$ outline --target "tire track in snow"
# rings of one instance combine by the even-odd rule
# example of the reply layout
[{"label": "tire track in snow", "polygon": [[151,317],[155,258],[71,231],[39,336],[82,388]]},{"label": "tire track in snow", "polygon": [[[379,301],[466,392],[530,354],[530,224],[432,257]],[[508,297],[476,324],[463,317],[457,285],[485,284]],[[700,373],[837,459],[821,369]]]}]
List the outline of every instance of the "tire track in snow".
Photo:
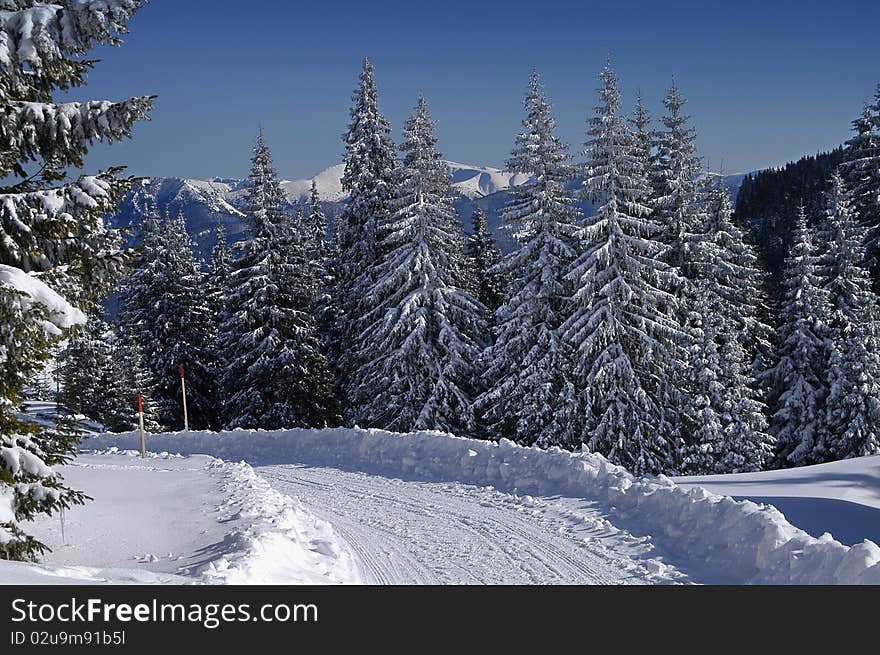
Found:
[{"label": "tire track in snow", "polygon": [[682,576],[673,570],[669,576],[650,574],[631,536],[614,529],[584,533],[583,520],[592,510],[597,521],[603,520],[598,511],[583,507],[583,499],[578,500],[578,525],[564,518],[574,514],[554,514],[552,502],[547,499],[522,499],[485,488],[459,484],[414,482],[328,468],[282,465],[257,469],[278,491],[298,497],[313,513],[333,524],[359,561],[365,581],[375,584],[474,583],[509,584],[623,584],[679,581]]}]

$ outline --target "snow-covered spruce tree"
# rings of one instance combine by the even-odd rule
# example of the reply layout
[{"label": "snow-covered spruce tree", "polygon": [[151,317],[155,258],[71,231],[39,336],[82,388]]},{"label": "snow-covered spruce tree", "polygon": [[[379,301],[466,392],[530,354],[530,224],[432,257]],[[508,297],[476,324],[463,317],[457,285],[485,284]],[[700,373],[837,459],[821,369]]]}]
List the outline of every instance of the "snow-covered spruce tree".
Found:
[{"label": "snow-covered spruce tree", "polygon": [[149,367],[146,346],[151,338],[154,302],[162,265],[161,254],[164,248],[162,220],[155,205],[151,201],[141,198],[139,193],[135,192],[134,196],[137,202],[145,203],[140,207],[143,217],[141,225],[137,226],[136,243],[136,257],[133,269],[120,286],[120,296],[117,323],[126,341],[138,342],[143,347],[144,361]]},{"label": "snow-covered spruce tree", "polygon": [[225,368],[222,381],[226,402],[226,428],[262,428],[323,427],[338,423],[338,411],[331,377],[325,360],[312,311],[314,296],[314,278],[305,256],[304,241],[296,231],[294,222],[284,209],[283,194],[273,167],[271,153],[260,133],[254,151],[247,192],[248,239],[237,244],[223,322],[220,331],[220,348]]},{"label": "snow-covered spruce tree", "polygon": [[83,501],[84,495],[69,489],[53,467],[69,460],[77,441],[74,433],[48,431],[16,417],[23,385],[43,367],[50,346],[62,336],[62,331],[85,318],[70,303],[85,309],[117,280],[123,265],[119,232],[106,228],[101,215],[113,213],[132,183],[117,168],[69,181],[64,172],[82,167],[84,154],[95,140],[116,141],[129,136],[133,122],[146,119],[153,99],[144,97],[118,102],[53,103],[53,92],[84,85],[86,75],[94,63],[83,56],[98,44],[120,44],[118,35],[126,31],[126,23],[142,3],[138,0],[60,0],[50,5],[28,0],[6,0],[0,20],[0,176],[4,181],[0,190],[0,453],[0,558],[25,559],[37,557],[46,547],[23,531],[20,523]]},{"label": "snow-covered spruce tree", "polygon": [[677,86],[673,84],[663,101],[667,112],[660,120],[665,127],[656,133],[656,150],[651,178],[654,195],[654,219],[662,228],[663,239],[669,247],[666,254],[666,262],[679,268],[687,278],[687,246],[690,237],[699,227],[699,209],[697,203],[698,176],[701,168],[701,160],[696,154],[696,130],[689,126],[690,117],[681,112],[686,101]]},{"label": "snow-covered spruce tree", "polygon": [[328,262],[328,224],[326,215],[322,207],[316,181],[312,180],[307,204],[304,210],[304,229],[307,241],[307,256],[315,270],[315,276],[320,280],[327,274]]},{"label": "snow-covered spruce tree", "polygon": [[88,323],[74,331],[59,359],[59,372],[61,383],[61,402],[70,411],[96,421],[112,432],[134,430],[138,426],[136,398],[138,393],[142,393],[145,400],[145,426],[152,431],[158,428],[151,400],[153,389],[147,384],[140,368],[142,364],[137,357],[137,352],[130,349],[113,327],[103,320],[99,314],[93,313],[89,318]]},{"label": "snow-covered spruce tree", "polygon": [[879,311],[877,297],[871,292],[871,283],[865,262],[864,232],[858,225],[850,196],[841,177],[834,174],[828,196],[824,232],[827,237],[827,249],[823,258],[824,287],[828,294],[830,309],[828,324],[830,351],[827,371],[826,432],[823,451],[825,460],[837,460],[880,453],[880,339],[878,333]]},{"label": "snow-covered spruce tree", "polygon": [[339,312],[337,331],[339,342],[336,349],[339,356],[336,362],[339,385],[345,399],[346,421],[351,424],[364,421],[363,408],[352,399],[360,392],[355,375],[368,363],[358,360],[357,354],[365,332],[365,315],[371,308],[365,304],[366,293],[373,283],[372,273],[380,254],[376,227],[386,222],[391,211],[396,164],[396,151],[390,136],[390,126],[379,110],[373,63],[365,57],[358,87],[352,98],[351,121],[343,137],[346,149],[342,187],[350,194],[345,207],[337,218],[335,231],[337,254],[335,265],[337,306]]},{"label": "snow-covered spruce tree", "polygon": [[644,104],[640,91],[637,95],[635,109],[632,118],[628,120],[639,151],[639,159],[644,162],[653,162],[654,154],[654,144],[655,135],[651,128],[652,119],[649,111]]},{"label": "snow-covered spruce tree", "polygon": [[127,334],[119,327],[115,347],[116,352],[115,357],[122,367],[127,385],[129,402],[128,406],[131,410],[132,429],[137,426],[137,417],[135,411],[137,395],[140,394],[143,402],[145,430],[149,432],[162,432],[160,405],[157,401],[159,386],[152,372],[145,362],[143,351],[138,340],[128,338]]},{"label": "snow-covered spruce tree", "polygon": [[214,385],[218,395],[217,401],[218,407],[216,414],[218,425],[224,424],[226,420],[222,385],[220,379],[226,366],[219,336],[222,323],[226,315],[226,304],[231,291],[232,255],[225,225],[220,224],[215,231],[215,243],[212,249],[208,270],[205,277],[207,304],[210,313],[213,338],[207,343],[211,356],[211,363],[214,368]]},{"label": "snow-covered spruce tree", "polygon": [[824,459],[818,449],[824,443],[827,357],[828,318],[830,309],[827,292],[822,286],[819,266],[821,262],[802,206],[795,222],[792,246],[785,263],[776,350],[777,361],[768,374],[770,390],[771,431],[776,441],[775,464],[780,467],[801,466],[818,463]]},{"label": "snow-covered spruce tree", "polygon": [[404,125],[403,160],[398,176],[392,214],[381,228],[381,256],[374,274],[375,282],[364,299],[372,308],[357,359],[368,364],[356,375],[357,390],[353,397],[365,425],[404,432],[431,428],[466,436],[474,433],[475,425],[472,410],[476,363],[480,354],[485,308],[463,288],[466,277],[462,228],[454,213],[450,172],[437,151],[434,126],[425,98],[420,96],[415,114]]},{"label": "snow-covered spruce tree", "polygon": [[661,228],[650,216],[647,161],[620,111],[621,100],[618,79],[608,63],[600,74],[600,103],[588,125],[586,193],[599,204],[595,216],[588,217],[581,232],[582,252],[567,274],[576,287],[563,326],[564,337],[574,353],[578,419],[573,426],[572,445],[582,445],[639,474],[669,471],[674,458],[671,428],[665,424],[664,409],[671,403],[667,371],[680,355],[676,340],[682,337],[677,325],[666,311],[676,303],[669,290],[677,280],[676,272],[663,262],[667,247],[660,242]]},{"label": "snow-covered spruce tree", "polygon": [[845,159],[841,166],[841,172],[851,194],[858,223],[864,228],[870,266],[874,277],[875,291],[880,292],[880,83],[878,83],[873,102],[866,103],[863,112],[853,123],[854,136],[846,143]]},{"label": "snow-covered spruce tree", "polygon": [[335,347],[338,336],[335,332],[338,320],[338,312],[336,306],[336,277],[335,273],[336,253],[335,241],[329,235],[327,218],[321,203],[316,181],[312,180],[306,217],[306,227],[310,240],[309,253],[308,257],[312,264],[316,281],[316,294],[314,312],[320,334],[324,342],[325,349],[331,368],[335,368],[337,357]]},{"label": "snow-covered spruce tree", "polygon": [[[60,391],[59,401],[72,413],[88,415],[91,409],[88,405],[96,394],[95,373],[106,351],[104,340],[106,324],[93,315],[88,317],[88,324],[73,329],[64,348],[60,353],[57,360]],[[99,321],[101,325],[92,324]]]},{"label": "snow-covered spruce tree", "polygon": [[216,391],[216,376],[213,343],[216,337],[216,331],[206,292],[205,276],[194,254],[195,245],[187,232],[184,215],[162,220],[152,210],[144,219],[138,266],[123,286],[120,305],[120,321],[128,339],[137,339],[146,363],[158,385],[156,400],[160,408],[161,424],[173,429],[181,429],[184,425],[179,367],[185,365],[189,426],[194,429],[218,429],[220,404]]},{"label": "snow-covered spruce tree", "polygon": [[224,225],[219,225],[215,232],[215,244],[212,250],[207,279],[207,294],[210,308],[216,317],[223,313],[223,306],[230,289],[230,278],[232,266],[232,257],[227,237],[227,232]]},{"label": "snow-covered spruce tree", "polygon": [[503,302],[506,291],[506,279],[496,268],[502,262],[503,256],[494,239],[489,229],[486,213],[478,206],[472,216],[473,232],[467,236],[465,247],[465,255],[467,259],[470,291],[489,311],[494,313]]},{"label": "snow-covered spruce tree", "polygon": [[305,255],[307,262],[311,267],[316,286],[316,301],[332,287],[332,280],[329,263],[330,247],[328,233],[328,223],[326,215],[322,207],[316,181],[312,180],[309,195],[307,202],[303,203],[302,232],[305,243]]},{"label": "snow-covered spruce tree", "polygon": [[495,271],[512,280],[507,297],[496,313],[495,342],[484,353],[486,389],[475,404],[483,422],[486,437],[494,439],[509,438],[522,444],[567,445],[568,412],[573,408],[573,390],[569,374],[571,357],[560,337],[559,330],[572,288],[565,276],[576,253],[575,235],[578,216],[575,200],[567,193],[564,185],[574,177],[567,146],[556,136],[551,104],[546,97],[538,73],[532,72],[524,102],[526,116],[507,165],[508,171],[532,174],[530,181],[517,187],[502,216],[523,246],[505,258]]},{"label": "snow-covered spruce tree", "polygon": [[114,346],[115,338],[111,327],[96,312],[88,316],[87,324],[73,331],[67,346],[60,356],[61,402],[69,411],[83,415],[104,425],[111,431],[131,430],[131,425],[121,426],[120,423],[126,409],[131,411],[132,401],[124,387],[124,373],[119,362],[115,358]]},{"label": "snow-covered spruce tree", "polygon": [[684,423],[684,448],[679,469],[685,474],[749,472],[762,469],[772,450],[772,440],[767,433],[766,408],[762,401],[753,372],[759,335],[763,338],[768,329],[760,320],[762,272],[757,268],[757,259],[732,219],[733,211],[729,193],[722,180],[715,182],[708,176],[702,186],[702,221],[690,237],[687,250],[690,296],[687,300],[689,308],[686,325],[694,340],[686,364],[686,393],[683,398],[681,416]]}]

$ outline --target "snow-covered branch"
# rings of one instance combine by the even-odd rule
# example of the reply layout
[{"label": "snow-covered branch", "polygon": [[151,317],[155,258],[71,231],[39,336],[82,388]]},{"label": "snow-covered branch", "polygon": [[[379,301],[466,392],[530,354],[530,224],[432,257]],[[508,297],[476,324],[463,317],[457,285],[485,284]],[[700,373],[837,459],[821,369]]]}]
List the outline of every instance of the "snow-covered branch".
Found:
[{"label": "snow-covered branch", "polygon": [[41,72],[67,57],[79,55],[98,44],[119,44],[117,35],[127,32],[126,23],[143,4],[142,0],[69,0],[59,3],[23,2],[14,3],[16,10],[0,11],[0,65],[8,70],[20,70],[26,64],[36,71]]},{"label": "snow-covered branch", "polygon": [[73,235],[83,228],[83,214],[95,215],[100,225],[92,226],[87,232],[104,229],[100,214],[111,211],[129,185],[125,180],[115,179],[113,171],[107,171],[94,176],[84,176],[74,183],[54,189],[29,192],[0,194],[0,259],[25,271],[44,271],[57,264],[66,262]]},{"label": "snow-covered branch", "polygon": [[[9,102],[0,105],[0,148],[5,151],[17,153],[20,159],[31,161],[41,158],[58,167],[73,166],[82,167],[82,157],[92,143],[97,140],[112,142],[131,136],[131,126],[137,120],[149,120],[148,112],[153,108],[153,96],[142,96],[119,102],[101,101],[61,103]],[[2,170],[4,175],[11,171]]]}]

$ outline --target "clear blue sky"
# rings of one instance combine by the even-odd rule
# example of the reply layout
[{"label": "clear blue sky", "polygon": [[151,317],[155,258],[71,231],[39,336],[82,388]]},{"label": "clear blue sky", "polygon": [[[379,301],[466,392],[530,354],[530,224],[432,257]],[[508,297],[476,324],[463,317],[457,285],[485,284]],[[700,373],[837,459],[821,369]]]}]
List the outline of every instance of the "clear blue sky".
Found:
[{"label": "clear blue sky", "polygon": [[555,107],[561,136],[580,150],[585,120],[596,101],[596,76],[608,51],[620,76],[627,110],[639,88],[656,116],[673,75],[689,100],[688,109],[699,132],[699,148],[712,168],[734,173],[778,164],[841,143],[848,136],[850,123],[880,79],[880,3],[875,0],[753,0],[648,2],[568,0],[406,0],[232,1],[220,0],[153,0],[136,15],[123,48],[101,48],[90,53],[102,60],[76,98],[118,98],[147,93],[159,94],[153,122],[138,125],[133,142],[95,148],[88,161],[89,168],[125,162],[134,174],[197,177],[245,175],[258,124],[262,124],[283,178],[308,177],[341,159],[341,140],[362,57],[368,54],[375,61],[382,110],[398,130],[421,92],[427,96],[438,124],[440,147],[446,158],[467,163],[502,166],[521,120],[521,99],[531,67],[540,70]]}]

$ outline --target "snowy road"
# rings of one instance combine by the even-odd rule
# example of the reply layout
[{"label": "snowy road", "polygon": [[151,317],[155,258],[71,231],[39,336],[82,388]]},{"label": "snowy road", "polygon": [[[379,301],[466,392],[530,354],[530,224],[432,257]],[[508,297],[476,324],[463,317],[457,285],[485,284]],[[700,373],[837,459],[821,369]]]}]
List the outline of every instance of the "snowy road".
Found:
[{"label": "snowy road", "polygon": [[257,471],[278,491],[298,497],[311,512],[332,523],[353,552],[366,582],[375,584],[470,583],[514,584],[640,584],[688,582],[685,575],[656,559],[649,540],[632,536],[613,527],[588,500],[556,497],[538,498],[501,493],[492,488],[453,483],[413,482],[362,473],[294,465],[258,467]]}]

